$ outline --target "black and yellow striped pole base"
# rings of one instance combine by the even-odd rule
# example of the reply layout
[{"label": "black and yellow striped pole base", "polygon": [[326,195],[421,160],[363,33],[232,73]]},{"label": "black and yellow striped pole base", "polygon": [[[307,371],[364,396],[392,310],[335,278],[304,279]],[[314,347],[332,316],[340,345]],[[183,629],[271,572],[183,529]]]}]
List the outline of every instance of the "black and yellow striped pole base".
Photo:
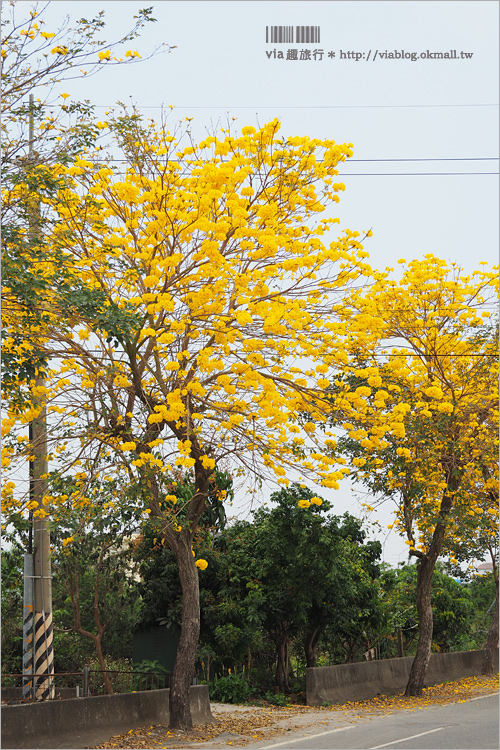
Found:
[{"label": "black and yellow striped pole base", "polygon": [[34,695],[33,673],[34,669],[33,636],[34,604],[33,577],[33,554],[25,554],[24,559],[24,580],[23,603],[23,654],[22,669],[23,673],[22,692],[23,699],[32,699]]},{"label": "black and yellow striped pole base", "polygon": [[40,700],[55,699],[54,674],[53,641],[52,613],[35,612],[34,619],[34,651],[35,661],[34,668],[35,676],[35,699]]},{"label": "black and yellow striped pole base", "polygon": [[33,605],[25,605],[23,609],[23,698],[28,699],[33,697]]}]

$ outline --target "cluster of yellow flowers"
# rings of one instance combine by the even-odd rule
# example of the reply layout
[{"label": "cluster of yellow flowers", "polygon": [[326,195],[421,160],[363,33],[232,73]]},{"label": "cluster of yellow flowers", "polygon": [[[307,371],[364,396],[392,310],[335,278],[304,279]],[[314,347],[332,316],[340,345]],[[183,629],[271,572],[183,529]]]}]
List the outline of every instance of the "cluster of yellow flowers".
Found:
[{"label": "cluster of yellow flowers", "polygon": [[[475,517],[477,530],[481,514],[486,512],[489,533],[496,531],[491,519],[498,513],[498,501],[494,502],[495,493],[488,492],[486,477],[494,483],[498,473],[494,456],[498,448],[497,341],[495,330],[489,323],[488,305],[496,304],[498,293],[497,269],[478,271],[466,277],[457,266],[430,255],[408,264],[400,281],[391,280],[388,271],[366,290],[356,290],[343,313],[351,322],[362,316],[364,326],[352,338],[351,352],[362,350],[365,367],[351,370],[356,378],[366,378],[369,386],[383,389],[365,393],[366,399],[357,399],[357,418],[349,425],[349,436],[364,448],[363,456],[352,460],[359,477],[373,478],[378,472],[388,494],[400,495],[401,501],[395,527],[406,536],[411,550],[427,550],[438,523],[446,518],[448,542],[471,534],[471,527],[463,524],[465,515]],[[352,401],[354,394],[347,389],[344,399]]]},{"label": "cluster of yellow flowers", "polygon": [[[286,487],[291,467],[333,489],[351,470],[336,449],[339,426],[363,449],[351,464],[364,474],[386,470],[384,451],[394,447],[394,466],[386,475],[389,490],[404,489],[410,475],[430,488],[421,495],[418,530],[424,538],[433,524],[443,486],[443,459],[458,428],[462,452],[470,449],[470,464],[476,466],[497,407],[489,383],[494,370],[488,342],[473,335],[485,325],[484,303],[495,282],[493,273],[484,270],[469,279],[433,255],[409,264],[399,282],[368,267],[360,233],[346,229],[330,242],[325,241],[337,219],[317,217],[338,200],[337,165],[352,154],[351,145],[309,138],[280,138],[276,119],[259,129],[244,127],[239,135],[224,134],[184,148],[170,131],[159,128],[128,143],[138,159],[147,158],[148,170],[129,168],[123,176],[83,153],[70,165],[55,164],[50,171],[61,187],[39,199],[53,213],[46,243],[95,297],[106,299],[98,314],[78,313],[71,331],[60,325],[55,292],[47,291],[45,326],[34,332],[32,338],[58,354],[44,394],[52,414],[76,423],[82,444],[104,443],[128,469],[143,477],[160,477],[177,466],[207,479],[220,461],[235,460],[248,470],[257,461]],[[33,419],[33,404],[8,414],[6,432]],[[168,493],[168,511],[177,529],[182,503]],[[26,453],[26,445],[6,446],[5,461]],[[13,304],[8,316],[22,321],[22,306]],[[300,501],[301,508],[321,504],[321,498]],[[28,186],[19,185],[17,197],[27,197]],[[484,354],[489,368],[477,367]],[[110,60],[110,52],[102,51],[99,59]],[[112,120],[98,125],[113,130]],[[47,278],[54,271],[46,260]],[[84,425],[80,415],[93,415]],[[9,351],[18,346],[13,336]]]}]

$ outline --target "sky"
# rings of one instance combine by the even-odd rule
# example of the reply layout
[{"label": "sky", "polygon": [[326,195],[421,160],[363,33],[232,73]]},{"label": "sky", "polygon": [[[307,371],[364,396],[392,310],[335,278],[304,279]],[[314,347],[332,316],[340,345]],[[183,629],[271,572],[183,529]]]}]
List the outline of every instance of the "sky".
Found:
[{"label": "sky", "polygon": [[[467,273],[476,269],[480,261],[498,263],[498,52],[498,5],[497,1],[373,0],[278,1],[190,0],[71,2],[51,2],[46,29],[66,18],[89,18],[104,9],[108,40],[126,32],[137,9],[151,5],[157,22],[148,24],[133,46],[144,57],[162,43],[176,47],[133,66],[109,68],[93,78],[60,84],[75,99],[89,98],[100,116],[118,101],[133,103],[152,119],[171,106],[171,123],[193,118],[190,125],[195,138],[230,121],[238,128],[280,118],[283,135],[305,135],[353,144],[354,156],[339,172],[346,189],[336,207],[341,229],[372,230],[374,235],[365,245],[373,268],[397,267],[398,258],[410,260],[430,253],[463,266]],[[385,528],[391,521],[391,507],[386,505],[376,513],[384,531],[376,533],[384,545],[384,560],[394,565],[408,558],[403,540]],[[362,513],[357,494],[345,481],[339,491],[328,494],[336,513]],[[296,26],[319,26],[319,40],[309,44],[296,39]],[[271,26],[293,27],[294,39],[285,43],[271,41]],[[33,4],[17,1],[19,16]]]}]

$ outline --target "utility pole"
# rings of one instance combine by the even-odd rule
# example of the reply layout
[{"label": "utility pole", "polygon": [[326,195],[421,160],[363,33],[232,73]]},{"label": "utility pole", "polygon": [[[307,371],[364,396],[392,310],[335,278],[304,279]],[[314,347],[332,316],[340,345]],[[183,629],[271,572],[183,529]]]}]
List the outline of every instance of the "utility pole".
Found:
[{"label": "utility pole", "polygon": [[[35,699],[40,700],[55,698],[52,611],[52,591],[50,551],[50,534],[46,517],[36,515],[36,511],[44,511],[44,498],[47,493],[47,434],[45,396],[45,378],[38,372],[35,378],[35,386],[32,393],[33,405],[39,409],[39,413],[32,421],[30,427],[30,451],[31,455],[30,474],[31,500],[37,504],[33,518],[33,618],[34,674],[39,675],[35,679]],[[29,234],[31,242],[40,237],[40,209],[38,200],[29,206]],[[34,97],[30,94],[29,141],[29,157],[34,160],[34,119],[33,115]]]},{"label": "utility pole", "polygon": [[[34,698],[33,670],[34,666],[33,637],[34,593],[33,585],[34,575],[32,535],[33,526],[32,528],[33,519],[32,512],[30,509],[29,516],[29,532],[28,551],[24,556],[24,578],[23,601],[23,654],[22,669],[23,673],[22,692],[23,699],[30,699]],[[33,501],[33,477],[32,464],[30,461],[29,493],[30,503]],[[29,431],[30,452],[33,441],[32,434],[32,426],[30,422]]]}]

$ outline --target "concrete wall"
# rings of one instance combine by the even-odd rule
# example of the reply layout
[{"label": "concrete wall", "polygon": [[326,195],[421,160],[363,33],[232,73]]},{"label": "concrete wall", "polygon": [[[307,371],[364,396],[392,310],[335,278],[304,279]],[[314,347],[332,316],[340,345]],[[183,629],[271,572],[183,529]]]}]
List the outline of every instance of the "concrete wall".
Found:
[{"label": "concrete wall", "polygon": [[[108,740],[111,736],[122,733],[142,725],[169,723],[169,688],[151,691],[51,701],[9,706],[2,706],[1,719],[2,732],[1,747],[5,749],[22,748],[34,750],[40,748],[81,748],[95,745]],[[191,712],[194,725],[214,721],[210,709],[208,685],[191,686]]]},{"label": "concrete wall", "polygon": [[[324,702],[339,703],[369,699],[379,694],[389,695],[404,691],[414,657],[399,658],[315,668],[307,668],[306,673],[306,699],[308,705],[320,705]],[[450,680],[481,674],[483,651],[473,651],[436,654],[431,655],[425,682],[425,687]]]},{"label": "concrete wall", "polygon": [[[1,686],[1,697],[2,701],[21,701],[23,698],[23,687],[7,687]],[[76,687],[68,688],[62,688],[56,687],[55,694],[56,699],[66,699],[79,697]],[[82,691],[82,689],[80,685],[80,695]]]}]

